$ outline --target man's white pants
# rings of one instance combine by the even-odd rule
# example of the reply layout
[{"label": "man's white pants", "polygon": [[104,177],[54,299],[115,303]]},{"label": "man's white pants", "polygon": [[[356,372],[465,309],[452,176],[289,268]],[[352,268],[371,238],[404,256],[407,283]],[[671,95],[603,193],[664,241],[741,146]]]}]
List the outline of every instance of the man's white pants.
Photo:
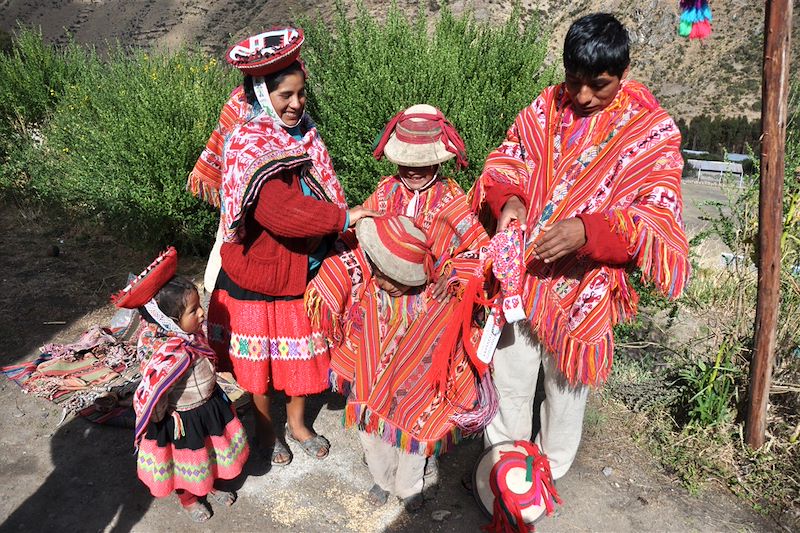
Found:
[{"label": "man's white pants", "polygon": [[427,459],[424,455],[409,454],[385,442],[380,438],[362,431],[357,431],[364,450],[369,470],[375,483],[382,489],[391,493],[400,498],[407,498],[423,492],[424,484],[424,476]]},{"label": "man's white pants", "polygon": [[532,431],[532,413],[540,366],[544,366],[544,388],[546,395],[540,409],[541,427],[536,439],[536,444],[548,457],[554,479],[560,478],[568,471],[576,456],[581,437],[584,412],[588,394],[588,387],[581,384],[571,387],[557,368],[554,358],[546,354],[541,345],[530,332],[528,321],[504,326],[493,360],[493,379],[499,395],[499,410],[494,419],[484,430],[484,443],[486,447],[507,440],[530,440]]}]

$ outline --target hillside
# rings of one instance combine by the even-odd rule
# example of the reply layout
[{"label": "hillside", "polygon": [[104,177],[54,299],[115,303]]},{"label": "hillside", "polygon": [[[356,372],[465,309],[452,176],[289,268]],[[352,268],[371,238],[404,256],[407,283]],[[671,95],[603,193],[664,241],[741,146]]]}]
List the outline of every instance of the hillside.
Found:
[{"label": "hillside", "polygon": [[[582,14],[600,10],[616,13],[630,28],[634,45],[633,76],[648,84],[666,107],[678,118],[689,119],[700,114],[757,117],[760,111],[760,69],[763,26],[763,3],[750,0],[712,1],[714,35],[706,42],[690,42],[677,36],[678,0],[521,0],[525,21],[538,16],[546,27],[552,28],[551,59],[558,62],[563,37],[570,22]],[[17,23],[41,27],[45,39],[62,44],[70,33],[77,42],[94,44],[100,48],[116,40],[129,45],[159,48],[173,48],[185,44],[199,47],[218,56],[233,39],[269,26],[291,22],[301,13],[330,19],[334,9],[334,0],[234,1],[188,0],[167,1],[141,0],[123,2],[108,0],[75,0],[64,2],[45,0],[1,0],[0,5],[0,30],[13,31]],[[513,3],[496,0],[447,1],[456,14],[470,8],[479,20],[503,20],[511,11]],[[795,27],[794,50],[795,66],[800,62],[800,0],[795,0]],[[380,14],[390,2],[365,0],[363,5],[373,13]],[[399,0],[398,5],[410,14],[419,8],[420,1]],[[435,0],[420,3],[432,16],[440,8]],[[344,0],[354,10],[355,2]]]}]

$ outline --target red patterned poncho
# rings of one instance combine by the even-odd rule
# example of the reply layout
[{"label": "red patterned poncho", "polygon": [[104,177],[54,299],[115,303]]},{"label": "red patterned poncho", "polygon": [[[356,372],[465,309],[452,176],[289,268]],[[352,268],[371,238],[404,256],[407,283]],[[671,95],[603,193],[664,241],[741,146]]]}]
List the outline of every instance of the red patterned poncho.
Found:
[{"label": "red patterned poncho", "polygon": [[550,87],[518,115],[501,146],[488,156],[482,175],[470,193],[476,212],[488,203],[498,210],[497,198],[517,193],[526,203],[528,212],[525,254],[527,269],[522,296],[531,328],[571,383],[598,384],[606,379],[611,368],[614,343],[612,325],[635,315],[638,297],[629,284],[625,267],[603,264],[575,253],[549,264],[533,258],[533,244],[543,227],[581,214],[603,213],[610,232],[614,230],[626,247],[633,264],[639,267],[646,281],[652,281],[661,292],[672,299],[680,295],[689,277],[688,245],[682,219],[680,132],[672,119],[645,87],[634,81],[624,81],[614,101],[601,112],[586,118],[575,117],[563,85]]},{"label": "red patterned poncho", "polygon": [[[318,274],[310,283],[306,293],[306,306],[313,323],[318,324],[327,332],[334,346],[331,351],[331,371],[334,388],[351,388],[346,409],[345,425],[358,427],[409,453],[436,455],[445,452],[466,433],[479,429],[476,424],[489,422],[473,415],[480,402],[479,378],[462,346],[457,346],[447,367],[446,384],[440,392],[430,380],[433,353],[447,325],[456,318],[460,302],[456,297],[443,304],[430,297],[430,287],[421,293],[391,298],[374,283],[366,257],[350,232],[336,243],[336,253],[325,260]],[[436,261],[434,280],[447,275],[455,292],[481,268],[477,250],[488,243],[487,235],[468,206],[465,195],[455,182],[444,179],[418,196],[415,222],[428,235]],[[405,214],[409,199],[414,197],[394,176],[383,180],[363,206],[387,214]],[[472,342],[477,342],[481,330],[472,327]]]},{"label": "red patterned poncho", "polygon": [[222,182],[222,154],[225,140],[237,125],[241,124],[253,116],[253,107],[248,104],[243,87],[239,86],[233,90],[221,111],[217,127],[212,132],[206,145],[188,178],[187,188],[192,194],[216,207],[220,207],[220,190]]}]

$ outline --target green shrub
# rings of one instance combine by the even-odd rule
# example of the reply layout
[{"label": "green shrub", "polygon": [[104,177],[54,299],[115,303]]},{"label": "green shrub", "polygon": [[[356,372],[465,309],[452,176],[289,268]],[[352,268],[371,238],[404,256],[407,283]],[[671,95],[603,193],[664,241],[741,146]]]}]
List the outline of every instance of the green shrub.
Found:
[{"label": "green shrub", "polygon": [[334,165],[347,190],[350,202],[361,202],[374,188],[379,178],[394,172],[394,166],[386,161],[376,162],[371,155],[374,142],[389,119],[402,109],[417,103],[427,103],[440,108],[460,133],[467,147],[470,168],[454,177],[467,189],[479,173],[486,155],[500,143],[519,110],[530,103],[542,88],[553,81],[554,69],[542,67],[546,51],[545,34],[536,22],[521,25],[518,11],[501,27],[476,22],[470,15],[454,16],[445,6],[431,29],[426,14],[421,9],[413,20],[408,20],[395,5],[389,9],[384,22],[380,22],[363,10],[351,21],[342,2],[337,2],[333,32],[323,22],[301,21],[308,39],[303,54],[311,73],[308,105],[330,150]]},{"label": "green shrub", "polygon": [[48,86],[42,75],[22,77],[21,89],[16,96],[17,106],[9,105],[9,115],[20,115],[11,137],[15,140],[0,185],[13,192],[22,190],[26,197],[36,199],[77,219],[99,221],[133,242],[173,244],[198,251],[209,247],[216,214],[184,190],[187,176],[217,120],[221,106],[240,78],[234,71],[220,68],[216,60],[184,50],[164,56],[115,48],[102,60],[92,50],[70,46],[64,52],[43,44],[38,34],[22,31],[14,59],[1,66],[14,73],[42,70],[46,66],[62,84]]},{"label": "green shrub", "polygon": [[[12,55],[0,57],[0,119],[8,148],[0,178],[0,193],[38,200],[74,218],[100,222],[132,241],[177,245],[201,252],[211,245],[216,213],[185,191],[186,178],[214,126],[229,92],[240,82],[240,74],[203,55],[186,51],[161,55],[116,47],[101,58],[91,50],[71,44],[61,49],[43,43],[40,33],[21,29]],[[362,10],[354,22],[349,22],[340,2],[333,33],[321,22],[303,21],[308,36],[304,54],[312,73],[309,83],[309,110],[317,121],[352,204],[359,203],[373,190],[380,176],[394,170],[388,162],[376,163],[371,154],[373,141],[389,118],[402,108],[423,101],[441,107],[465,139],[473,165],[457,177],[465,187],[476,176],[488,151],[499,144],[517,112],[552,80],[553,71],[542,67],[546,46],[538,24],[521,25],[518,13],[497,29],[474,21],[470,15],[455,17],[446,8],[431,29],[422,11],[410,22],[393,6],[382,24]]]}]

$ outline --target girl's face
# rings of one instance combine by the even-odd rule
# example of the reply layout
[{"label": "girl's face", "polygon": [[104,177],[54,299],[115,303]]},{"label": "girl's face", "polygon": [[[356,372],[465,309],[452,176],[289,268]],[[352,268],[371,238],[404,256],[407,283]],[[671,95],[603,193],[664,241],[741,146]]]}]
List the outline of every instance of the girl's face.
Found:
[{"label": "girl's face", "polygon": [[199,294],[196,289],[189,293],[186,302],[186,306],[182,314],[179,319],[178,326],[184,331],[189,334],[196,333],[201,327],[205,318],[205,314],[200,302]]},{"label": "girl's face", "polygon": [[273,91],[269,93],[270,100],[274,109],[280,118],[286,125],[291,127],[296,125],[300,120],[303,114],[306,102],[305,83],[305,79],[302,73],[298,72],[294,72],[287,75]]}]

